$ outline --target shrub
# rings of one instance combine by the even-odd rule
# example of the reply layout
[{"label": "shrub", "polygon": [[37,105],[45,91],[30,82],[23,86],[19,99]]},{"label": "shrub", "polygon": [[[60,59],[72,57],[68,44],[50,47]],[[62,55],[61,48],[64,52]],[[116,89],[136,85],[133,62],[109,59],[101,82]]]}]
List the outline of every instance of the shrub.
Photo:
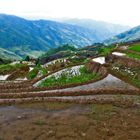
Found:
[{"label": "shrub", "polygon": [[13,72],[18,69],[21,69],[27,67],[27,65],[25,64],[16,64],[14,65],[8,64],[4,65],[0,65],[0,74],[8,74]]},{"label": "shrub", "polygon": [[42,75],[45,75],[47,72],[45,68],[43,68],[39,65],[35,66],[37,67],[33,67],[35,68],[29,72],[27,76],[28,79],[30,80],[35,78],[40,71],[41,76]]}]

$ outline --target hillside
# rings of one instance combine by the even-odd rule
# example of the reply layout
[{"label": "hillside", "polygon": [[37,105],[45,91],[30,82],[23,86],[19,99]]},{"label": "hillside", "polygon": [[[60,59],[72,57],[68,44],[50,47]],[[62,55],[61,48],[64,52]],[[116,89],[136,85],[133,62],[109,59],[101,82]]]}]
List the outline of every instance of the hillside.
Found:
[{"label": "hillside", "polygon": [[130,27],[128,26],[124,26],[116,24],[109,23],[107,22],[99,21],[88,19],[66,19],[68,20],[63,20],[61,21],[69,24],[76,25],[87,28],[95,32],[96,35],[97,33],[97,37],[101,39],[101,41],[103,41],[111,37],[121,33],[130,29]]},{"label": "hillside", "polygon": [[99,40],[93,32],[88,29],[72,25],[65,24],[51,21],[43,20],[33,21],[29,21],[15,16],[1,15],[0,16],[0,47],[7,50],[12,52],[20,57],[22,57],[26,55],[30,55],[35,52],[35,56],[37,56],[36,52],[40,52],[39,54],[49,49],[49,48],[53,48],[57,47],[61,44],[69,43],[79,47],[92,44],[94,42]]},{"label": "hillside", "polygon": [[120,34],[109,39],[104,42],[109,44],[113,43],[118,43],[116,42],[121,43],[122,43],[134,41],[140,40],[140,26],[136,26],[138,27],[135,27],[127,31]]},{"label": "hillside", "polygon": [[110,45],[106,46],[104,44],[100,43],[94,43],[93,45],[80,48],[75,48],[75,47],[68,44],[63,45],[57,48],[53,48],[48,50],[48,51],[38,58],[38,59],[42,65],[43,64],[44,64],[53,60],[67,58],[79,58],[81,59],[86,58],[90,58],[95,57],[99,55],[105,55],[111,50],[113,46]]},{"label": "hillside", "polygon": [[[28,20],[14,16],[4,15],[5,14],[0,14],[0,49],[6,51],[0,51],[0,55],[11,59],[17,59],[25,57],[27,55],[34,56],[32,57],[37,57],[44,52],[51,48],[55,48],[59,46],[67,43],[73,45],[77,47],[87,46],[92,44],[96,42],[101,42],[104,38],[105,40],[105,36],[108,37],[107,34],[110,34],[109,37],[113,35],[112,34],[109,30],[104,31],[102,27],[99,32],[99,30],[95,31],[96,26],[92,29],[87,28],[87,26],[84,27],[75,25],[71,25],[66,23],[62,23],[53,21],[45,20],[33,20],[35,21]],[[93,26],[90,27],[93,28]],[[7,54],[8,51],[8,56]]]}]

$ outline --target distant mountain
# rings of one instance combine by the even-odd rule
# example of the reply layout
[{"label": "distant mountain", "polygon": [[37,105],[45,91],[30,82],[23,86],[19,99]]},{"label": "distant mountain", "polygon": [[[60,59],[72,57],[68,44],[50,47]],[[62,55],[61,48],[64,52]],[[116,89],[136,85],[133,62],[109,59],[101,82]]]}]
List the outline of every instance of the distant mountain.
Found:
[{"label": "distant mountain", "polygon": [[134,41],[140,40],[140,26],[136,26],[138,27],[135,27],[127,31],[120,34],[109,39],[104,42],[110,44],[113,43],[122,43]]},{"label": "distant mountain", "polygon": [[99,41],[99,40],[93,32],[88,29],[72,25],[57,22],[45,20],[32,21],[26,20],[25,19],[14,16],[5,15],[1,14],[0,17],[0,47],[7,50],[12,52],[20,57],[24,57],[26,55],[32,55],[37,56],[41,53],[48,50],[49,48],[53,48],[57,47],[62,44],[69,43],[69,44],[73,44],[78,47],[79,47],[92,44],[94,42]]},{"label": "distant mountain", "polygon": [[124,26],[116,24],[109,23],[107,22],[99,21],[88,19],[66,19],[64,20],[64,19],[60,21],[70,24],[75,25],[76,25],[86,28],[90,29],[91,30],[95,33],[98,38],[100,38],[100,41],[103,41],[111,37],[123,32],[128,30],[129,29],[131,28],[128,26]]},{"label": "distant mountain", "polygon": [[[93,29],[82,26],[78,25],[73,25],[66,23],[62,23],[53,21],[45,20],[27,20],[16,16],[12,16],[3,14],[0,14],[0,49],[3,51],[0,51],[0,56],[9,57],[14,59],[17,58],[22,58],[26,56],[27,55],[37,57],[44,52],[51,48],[55,48],[61,45],[66,44],[74,45],[76,47],[88,46],[96,42],[100,42],[105,39],[113,35],[114,35],[114,31],[113,34],[108,30],[103,30],[104,28],[103,27],[99,29],[95,30],[98,26],[96,25]],[[121,33],[122,29],[118,29],[117,34],[119,30],[120,30]],[[111,29],[113,25],[112,26],[110,25]],[[121,28],[125,28],[127,27],[123,27]],[[102,26],[104,26],[103,23]],[[109,24],[108,27],[109,29]]]}]

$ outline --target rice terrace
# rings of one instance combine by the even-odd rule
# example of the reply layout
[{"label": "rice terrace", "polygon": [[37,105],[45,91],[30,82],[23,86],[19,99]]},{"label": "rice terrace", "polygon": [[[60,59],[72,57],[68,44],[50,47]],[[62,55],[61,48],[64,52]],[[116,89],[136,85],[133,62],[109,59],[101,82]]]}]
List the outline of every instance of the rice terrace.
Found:
[{"label": "rice terrace", "polygon": [[[140,70],[139,72],[140,64],[139,58],[132,58],[129,54],[137,55],[140,52],[136,50],[132,50],[133,45],[128,46],[124,44],[116,47],[109,47],[107,52],[105,55],[106,50],[102,49],[100,50],[98,55],[94,57],[82,57],[78,54],[83,51],[78,49],[77,53],[70,57],[66,57],[57,59],[44,63],[43,58],[39,60],[41,64],[37,63],[33,60],[16,61],[6,64],[2,64],[0,67],[1,78],[0,87],[0,98],[1,110],[0,121],[2,125],[0,133],[1,138],[7,139],[11,138],[16,139],[24,138],[22,139],[34,139],[35,136],[30,132],[36,131],[36,136],[39,139],[43,139],[47,138],[52,139],[92,139],[92,135],[90,131],[96,132],[95,139],[110,138],[119,139],[118,135],[123,139],[130,137],[134,138],[134,133],[130,133],[130,136],[125,135],[125,130],[117,130],[123,125],[128,125],[127,131],[133,132],[139,125],[140,115],[139,117],[140,91]],[[134,122],[130,124],[126,122],[132,117],[136,118]],[[139,137],[139,132],[135,131],[135,136]],[[25,134],[26,127],[29,127],[29,131]],[[114,130],[111,129],[112,125],[115,127]],[[118,123],[114,125],[113,120]],[[78,119],[79,123],[75,125]],[[13,130],[9,129],[14,126]],[[132,131],[131,127],[135,127]],[[16,133],[11,132],[16,130]],[[6,129],[8,124],[8,130]],[[20,125],[20,128],[17,126]],[[140,45],[136,46],[140,47]],[[13,120],[11,124],[11,120]]]},{"label": "rice terrace", "polygon": [[140,3],[139,0],[131,1],[133,0],[107,0],[103,1],[99,0],[58,0],[35,0],[37,1],[29,0],[8,0],[0,1],[0,140],[140,140],[140,30],[139,7]]}]

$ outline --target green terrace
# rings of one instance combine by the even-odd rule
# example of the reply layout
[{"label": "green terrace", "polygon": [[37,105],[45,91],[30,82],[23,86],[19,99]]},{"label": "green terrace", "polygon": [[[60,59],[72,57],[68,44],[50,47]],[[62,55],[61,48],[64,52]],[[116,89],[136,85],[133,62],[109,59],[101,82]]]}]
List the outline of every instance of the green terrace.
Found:
[{"label": "green terrace", "polygon": [[140,44],[135,44],[131,46],[129,46],[128,50],[135,51],[136,52],[140,52]]},{"label": "green terrace", "polygon": [[134,44],[130,46],[129,45],[127,52],[126,51],[126,56],[133,59],[140,60],[140,44]]},{"label": "green terrace", "polygon": [[127,57],[132,58],[138,60],[140,60],[140,55],[132,53],[127,52],[126,55]]},{"label": "green terrace", "polygon": [[[50,87],[59,86],[63,86],[71,84],[80,83],[78,84],[83,83],[97,78],[100,76],[96,73],[92,72],[88,72],[85,67],[80,67],[79,69],[79,73],[77,70],[73,70],[69,69],[68,70],[70,74],[66,73],[68,72],[62,72],[61,74],[57,74],[60,76],[55,75],[55,76],[53,75],[47,78],[39,84],[39,86],[44,87]],[[72,74],[73,73],[75,74]]]}]

